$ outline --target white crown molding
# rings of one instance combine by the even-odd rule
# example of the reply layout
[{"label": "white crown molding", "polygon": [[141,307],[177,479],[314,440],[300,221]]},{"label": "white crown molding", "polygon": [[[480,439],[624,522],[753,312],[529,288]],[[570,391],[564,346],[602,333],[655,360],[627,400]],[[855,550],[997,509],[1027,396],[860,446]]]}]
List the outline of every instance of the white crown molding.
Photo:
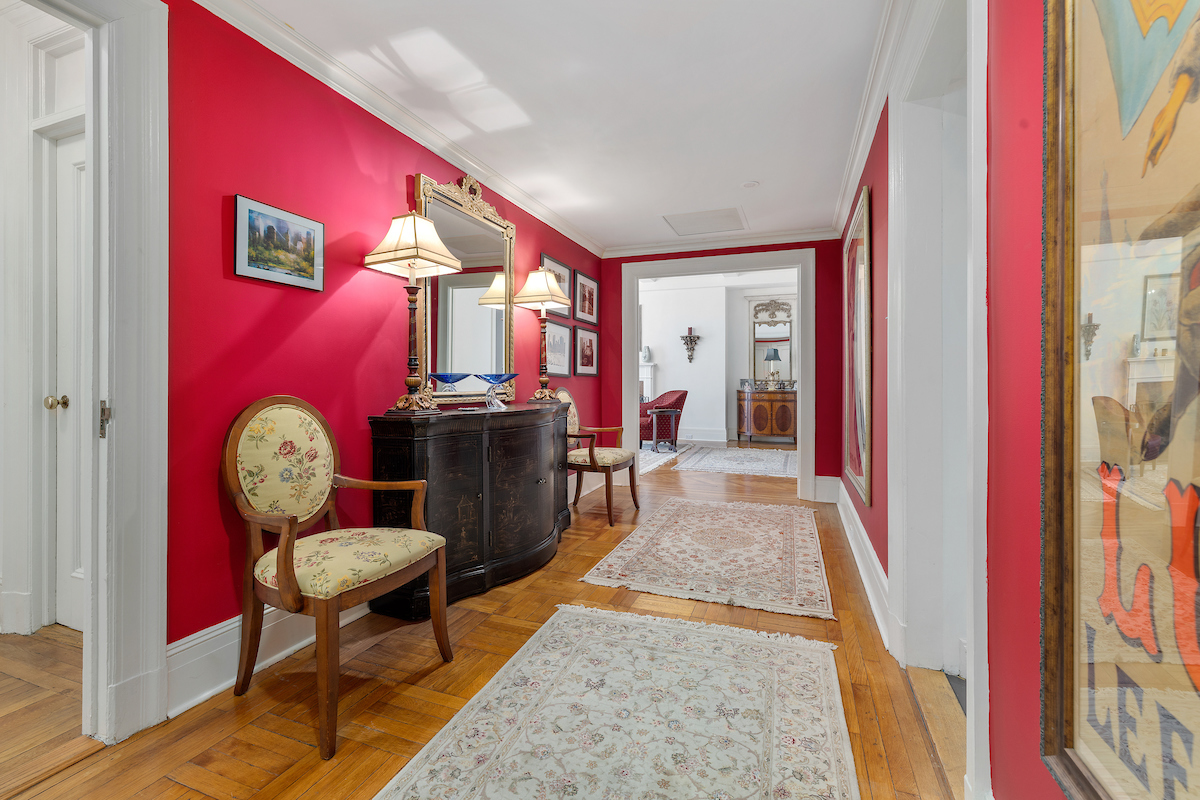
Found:
[{"label": "white crown molding", "polygon": [[858,184],[873,142],[878,120],[888,96],[892,78],[892,70],[910,6],[909,0],[886,0],[885,6],[871,61],[867,85],[864,92],[856,124],[850,160],[848,160],[834,210],[833,226],[839,239],[857,193]]},{"label": "white crown molding", "polygon": [[599,257],[604,249],[602,245],[439,132],[310,41],[250,0],[197,0],[198,4],[275,53],[347,98],[429,150],[477,179],[489,189],[592,252]]},{"label": "white crown molding", "polygon": [[692,252],[769,245],[840,239],[840,231],[832,228],[789,231],[775,234],[734,237],[713,238],[683,243],[677,240],[646,245],[637,245],[608,248],[603,251],[602,258],[621,258],[672,253]]}]

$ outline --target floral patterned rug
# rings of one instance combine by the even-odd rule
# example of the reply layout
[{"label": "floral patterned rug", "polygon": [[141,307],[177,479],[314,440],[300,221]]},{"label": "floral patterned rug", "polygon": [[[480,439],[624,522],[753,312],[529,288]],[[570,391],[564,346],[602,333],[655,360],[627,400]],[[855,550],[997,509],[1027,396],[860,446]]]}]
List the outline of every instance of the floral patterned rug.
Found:
[{"label": "floral patterned rug", "polygon": [[813,510],[804,507],[750,503],[705,502],[671,498],[580,580],[602,586],[618,586],[660,595],[728,604],[789,614],[833,618],[833,608]]},{"label": "floral patterned rug", "polygon": [[648,442],[642,448],[639,454],[639,474],[644,475],[691,449],[689,445],[680,445],[678,452],[671,451],[662,446],[661,452],[655,453]]},{"label": "floral patterned rug", "polygon": [[699,471],[795,478],[798,474],[798,450],[729,447],[727,448],[699,446],[679,457],[673,469],[684,471]]},{"label": "floral patterned rug", "polygon": [[856,800],[859,792],[831,644],[737,628],[562,605],[557,612],[377,796],[376,800],[482,800],[486,798],[591,798],[665,800],[693,798],[740,800],[752,798]]}]

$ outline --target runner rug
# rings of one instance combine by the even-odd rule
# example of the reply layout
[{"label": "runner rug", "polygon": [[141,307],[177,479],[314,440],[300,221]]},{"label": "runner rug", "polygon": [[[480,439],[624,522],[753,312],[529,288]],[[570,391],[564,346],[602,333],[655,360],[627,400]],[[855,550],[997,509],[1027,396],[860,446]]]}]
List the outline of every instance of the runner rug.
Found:
[{"label": "runner rug", "polygon": [[644,475],[691,449],[687,445],[682,445],[677,452],[668,451],[664,447],[661,452],[654,452],[649,443],[641,449],[639,455],[639,474]]},{"label": "runner rug", "polygon": [[859,794],[831,644],[724,626],[562,605],[560,609],[394,778],[375,800],[482,800],[486,798],[832,798],[854,800]]},{"label": "runner rug", "polygon": [[762,449],[758,448],[725,448],[698,446],[679,457],[673,469],[684,471],[698,471],[796,478],[798,474],[798,452],[794,450]]},{"label": "runner rug", "polygon": [[607,586],[617,586],[660,595],[721,603],[788,614],[833,618],[833,608],[813,510],[804,507],[750,503],[706,502],[671,498],[582,578],[584,582]]}]

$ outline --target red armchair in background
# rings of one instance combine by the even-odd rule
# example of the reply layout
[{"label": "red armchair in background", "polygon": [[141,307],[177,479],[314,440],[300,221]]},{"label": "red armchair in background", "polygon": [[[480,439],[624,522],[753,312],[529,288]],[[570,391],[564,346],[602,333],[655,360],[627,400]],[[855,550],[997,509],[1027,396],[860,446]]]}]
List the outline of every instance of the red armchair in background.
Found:
[{"label": "red armchair in background", "polygon": [[[671,421],[667,416],[657,417],[658,431],[658,437],[654,436],[655,431],[651,428],[655,420],[648,414],[651,409],[665,408],[676,409],[682,412],[688,391],[668,391],[651,401],[640,404],[639,417],[639,450],[643,441],[657,440],[661,442],[670,441],[673,446],[677,446],[677,442],[671,437]],[[682,413],[676,419],[676,435]]]}]

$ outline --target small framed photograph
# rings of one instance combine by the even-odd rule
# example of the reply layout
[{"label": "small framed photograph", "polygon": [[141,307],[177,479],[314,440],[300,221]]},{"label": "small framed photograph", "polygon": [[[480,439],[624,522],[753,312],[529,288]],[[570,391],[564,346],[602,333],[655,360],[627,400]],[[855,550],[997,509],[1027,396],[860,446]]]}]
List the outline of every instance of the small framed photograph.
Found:
[{"label": "small framed photograph", "polygon": [[598,324],[598,282],[576,270],[575,275],[575,289],[573,300],[575,319],[592,324]]},{"label": "small framed photograph", "polygon": [[745,390],[754,390],[754,383],[752,379],[744,378],[740,380],[740,389]]},{"label": "small framed photograph", "polygon": [[[541,257],[541,267],[554,275],[559,287],[568,298],[573,298],[572,269],[564,264],[549,257],[543,253]],[[570,319],[571,315],[571,309],[548,309],[548,313]]]},{"label": "small framed photograph", "polygon": [[237,194],[236,199],[236,227],[235,274],[319,291],[323,291],[323,262],[324,228],[323,224]]},{"label": "small framed photograph", "polygon": [[1155,341],[1176,339],[1178,322],[1180,273],[1176,273],[1147,275],[1144,279],[1144,285],[1142,319],[1142,341]]},{"label": "small framed photograph", "polygon": [[546,353],[547,375],[558,377],[571,377],[571,327],[554,322],[546,321]]},{"label": "small framed photograph", "polygon": [[574,330],[575,340],[575,375],[580,376],[594,376],[598,374],[598,332],[576,326]]}]

